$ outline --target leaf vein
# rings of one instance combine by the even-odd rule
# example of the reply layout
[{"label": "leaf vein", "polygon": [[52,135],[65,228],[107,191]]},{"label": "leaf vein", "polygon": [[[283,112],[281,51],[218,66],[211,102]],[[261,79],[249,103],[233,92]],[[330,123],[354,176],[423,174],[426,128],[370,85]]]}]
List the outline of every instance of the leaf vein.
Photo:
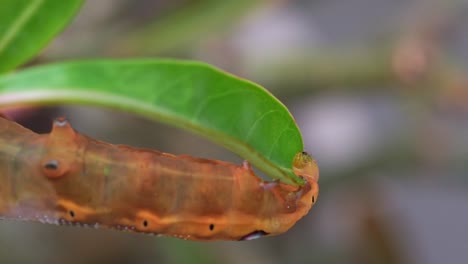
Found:
[{"label": "leaf vein", "polygon": [[18,18],[7,31],[4,35],[3,38],[0,38],[0,54],[5,50],[7,46],[12,40],[15,36],[28,21],[35,12],[41,5],[43,2],[43,0],[36,0],[35,2],[31,1],[32,3],[28,5],[18,17]]},{"label": "leaf vein", "polygon": [[254,129],[259,122],[267,116],[273,113],[278,112],[280,111],[278,110],[271,110],[264,113],[258,118],[257,119],[252,125],[247,133],[246,137],[245,138],[246,141],[249,141],[250,138],[252,133],[253,133]]}]

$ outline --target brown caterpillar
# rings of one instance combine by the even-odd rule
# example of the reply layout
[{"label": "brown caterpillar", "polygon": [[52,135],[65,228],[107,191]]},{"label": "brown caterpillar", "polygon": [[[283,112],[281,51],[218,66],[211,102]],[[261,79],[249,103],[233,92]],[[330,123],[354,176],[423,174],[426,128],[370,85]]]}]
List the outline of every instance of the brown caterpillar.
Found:
[{"label": "brown caterpillar", "polygon": [[77,133],[64,118],[55,119],[51,134],[37,134],[7,119],[0,118],[0,218],[39,221],[45,223],[102,227],[153,234],[158,234],[193,240],[248,240],[266,235],[275,235],[285,232],[307,213],[318,198],[318,168],[310,156],[303,152],[295,156],[294,171],[306,180],[305,186],[298,187],[276,182],[265,182],[255,175],[249,164],[245,162],[241,165],[220,161],[173,155],[155,151],[105,143]]}]

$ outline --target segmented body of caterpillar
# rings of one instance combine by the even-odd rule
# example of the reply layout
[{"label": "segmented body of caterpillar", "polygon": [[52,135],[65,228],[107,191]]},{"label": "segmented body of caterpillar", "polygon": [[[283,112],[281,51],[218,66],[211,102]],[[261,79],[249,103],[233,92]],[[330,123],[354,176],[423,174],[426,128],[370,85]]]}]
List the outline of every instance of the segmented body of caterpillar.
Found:
[{"label": "segmented body of caterpillar", "polygon": [[266,182],[256,176],[247,162],[237,165],[227,162],[167,154],[155,151],[105,143],[77,133],[64,118],[55,119],[51,134],[37,134],[7,119],[0,118],[0,218],[40,221],[46,223],[104,227],[153,234],[159,234],[194,240],[247,240],[266,235],[275,235],[285,232],[307,213],[318,197],[318,169],[312,158],[305,153],[299,153],[294,160],[294,171],[306,180],[303,187],[292,186],[277,182]]}]

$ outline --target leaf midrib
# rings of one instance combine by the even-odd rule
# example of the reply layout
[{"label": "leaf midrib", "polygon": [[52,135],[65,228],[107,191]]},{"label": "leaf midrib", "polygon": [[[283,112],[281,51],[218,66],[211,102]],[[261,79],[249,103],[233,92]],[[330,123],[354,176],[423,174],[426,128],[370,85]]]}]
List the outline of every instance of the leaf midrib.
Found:
[{"label": "leaf midrib", "polygon": [[36,1],[31,1],[31,2],[23,11],[18,17],[18,18],[9,28],[3,36],[4,37],[0,37],[0,54],[2,54],[7,46],[11,42],[14,37],[28,21],[39,7],[40,7],[43,2],[43,0],[34,0]]}]

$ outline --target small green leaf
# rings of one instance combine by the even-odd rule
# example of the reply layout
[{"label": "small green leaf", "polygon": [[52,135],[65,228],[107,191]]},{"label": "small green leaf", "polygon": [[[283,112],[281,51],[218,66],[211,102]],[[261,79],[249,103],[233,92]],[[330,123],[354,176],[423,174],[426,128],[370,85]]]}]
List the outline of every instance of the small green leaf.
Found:
[{"label": "small green leaf", "polygon": [[83,0],[0,0],[0,72],[11,70],[30,59],[35,55],[57,34],[70,22]]},{"label": "small green leaf", "polygon": [[287,183],[302,184],[302,180],[292,172],[292,162],[296,153],[303,150],[301,134],[295,122],[285,106],[263,88],[250,82],[222,72],[206,64],[194,62],[163,60],[101,60],[64,63],[34,68],[13,74],[0,76],[0,106],[9,106],[27,103],[44,105],[74,103],[112,107],[135,113],[193,131],[223,146],[248,160],[268,175]]}]

